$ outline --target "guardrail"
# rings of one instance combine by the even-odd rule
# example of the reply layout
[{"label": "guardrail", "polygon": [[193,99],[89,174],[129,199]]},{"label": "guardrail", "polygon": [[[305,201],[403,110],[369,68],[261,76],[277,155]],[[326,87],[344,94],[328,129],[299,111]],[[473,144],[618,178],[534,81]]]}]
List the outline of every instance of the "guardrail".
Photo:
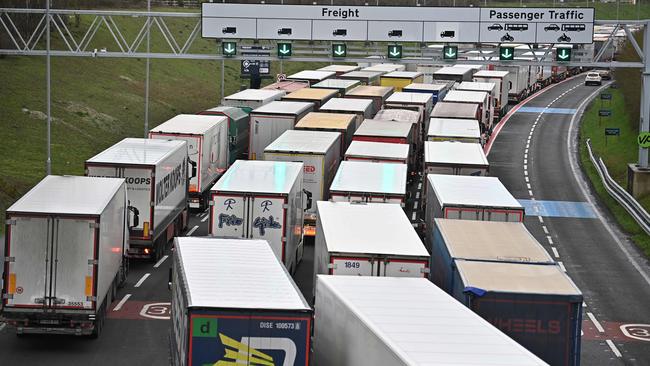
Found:
[{"label": "guardrail", "polygon": [[606,166],[600,156],[598,159],[594,156],[590,142],[590,139],[587,139],[586,144],[590,159],[602,181],[603,185],[612,198],[614,198],[635,220],[648,235],[650,235],[650,216],[646,210],[624,189],[610,176]]}]

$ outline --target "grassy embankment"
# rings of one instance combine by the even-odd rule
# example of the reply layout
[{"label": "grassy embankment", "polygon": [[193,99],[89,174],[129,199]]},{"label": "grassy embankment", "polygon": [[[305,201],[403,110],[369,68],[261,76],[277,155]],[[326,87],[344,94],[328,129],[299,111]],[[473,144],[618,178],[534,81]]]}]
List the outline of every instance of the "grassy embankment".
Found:
[{"label": "grassy embankment", "polygon": [[[142,137],[144,133],[144,95],[145,59],[115,59],[64,57],[53,57],[52,62],[52,174],[83,175],[83,161],[125,137]],[[0,59],[0,127],[2,139],[0,146],[0,218],[4,223],[4,211],[18,198],[45,176],[46,140],[46,128],[45,59],[40,57],[6,57]],[[179,113],[192,113],[218,105],[220,100],[220,61],[175,60],[151,60],[149,127],[152,127]],[[233,60],[225,63],[225,95],[231,94],[239,90],[246,80],[240,80],[239,61]],[[136,18],[116,18],[127,40],[134,39],[144,20]],[[193,23],[181,19],[168,23],[170,30],[182,38],[189,36]],[[221,52],[214,41],[197,39],[191,51],[195,53]],[[117,48],[108,31],[104,29],[89,48]],[[284,73],[324,66],[323,64],[284,62]],[[162,51],[168,46],[158,31],[151,39],[151,51]],[[72,25],[71,31],[78,34],[85,32],[92,19],[83,16],[78,27]],[[53,45],[60,45],[62,41],[53,34]],[[279,65],[273,64],[272,75],[278,72]],[[4,225],[0,225],[0,232],[4,232]]]}]

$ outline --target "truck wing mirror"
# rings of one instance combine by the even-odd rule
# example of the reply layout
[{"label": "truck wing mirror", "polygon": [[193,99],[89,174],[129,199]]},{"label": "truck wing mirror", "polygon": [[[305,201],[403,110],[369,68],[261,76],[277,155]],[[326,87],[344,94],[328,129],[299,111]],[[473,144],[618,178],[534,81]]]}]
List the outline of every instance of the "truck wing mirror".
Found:
[{"label": "truck wing mirror", "polygon": [[133,213],[133,216],[130,215],[129,220],[129,229],[139,226],[139,211],[136,207],[129,205],[128,208],[129,213]]},{"label": "truck wing mirror", "polygon": [[303,193],[306,195],[307,199],[307,207],[303,210],[305,211],[310,210],[312,207],[312,194],[311,192],[306,190],[307,189],[303,189]]},{"label": "truck wing mirror", "polygon": [[193,178],[197,176],[197,164],[196,162],[191,160],[192,159],[188,159],[191,166],[191,171],[190,178]]}]

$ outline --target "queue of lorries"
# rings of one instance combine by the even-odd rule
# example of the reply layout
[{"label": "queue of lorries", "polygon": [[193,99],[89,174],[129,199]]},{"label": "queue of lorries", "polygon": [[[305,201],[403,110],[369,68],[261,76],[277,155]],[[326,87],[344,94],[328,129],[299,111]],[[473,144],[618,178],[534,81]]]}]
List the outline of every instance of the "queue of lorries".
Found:
[{"label": "queue of lorries", "polygon": [[[393,64],[380,64],[365,68],[349,65],[330,65],[319,70],[303,71],[261,89],[248,89],[223,98],[221,105],[194,115],[180,114],[151,130],[148,139],[126,138],[85,161],[86,177],[48,176],[7,210],[1,317],[19,333],[57,333],[99,336],[107,309],[127,275],[129,258],[159,259],[168,243],[173,242],[171,348],[174,365],[234,364],[301,365],[404,365],[467,363],[503,365],[579,365],[582,293],[523,225],[525,210],[490,171],[482,146],[511,101],[517,101],[545,84],[528,66],[508,66],[506,70],[459,65],[441,68],[428,75]],[[312,308],[291,278],[303,257],[304,236],[315,236]],[[209,238],[183,237],[189,209],[209,209]],[[419,233],[403,209],[410,198],[408,185],[423,183],[423,197],[416,196],[424,223]]]}]

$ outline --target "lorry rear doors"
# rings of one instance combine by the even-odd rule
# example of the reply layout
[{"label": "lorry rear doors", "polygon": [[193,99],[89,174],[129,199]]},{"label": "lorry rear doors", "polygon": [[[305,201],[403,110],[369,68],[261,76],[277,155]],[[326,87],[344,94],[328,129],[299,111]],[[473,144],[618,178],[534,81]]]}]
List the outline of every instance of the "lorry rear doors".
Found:
[{"label": "lorry rear doors", "polygon": [[380,262],[379,266],[380,276],[393,277],[420,277],[427,278],[428,268],[428,263],[424,260],[421,261],[405,259],[387,259]]},{"label": "lorry rear doors", "polygon": [[27,217],[14,217],[10,222],[7,256],[11,259],[6,263],[7,294],[5,302],[6,307],[39,308],[88,309],[93,307],[95,268],[94,256],[96,220],[79,218]]}]

